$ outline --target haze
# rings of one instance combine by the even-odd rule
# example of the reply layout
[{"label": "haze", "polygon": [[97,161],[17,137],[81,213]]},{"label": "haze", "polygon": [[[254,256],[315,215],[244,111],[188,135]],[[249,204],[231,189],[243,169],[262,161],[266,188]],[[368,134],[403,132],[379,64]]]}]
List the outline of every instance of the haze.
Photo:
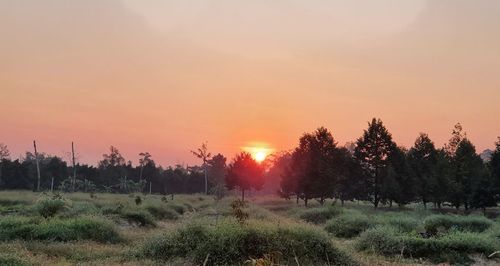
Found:
[{"label": "haze", "polygon": [[70,141],[75,141],[80,161],[95,164],[111,145],[118,147],[126,157],[136,163],[139,152],[147,151],[162,165],[198,162],[189,152],[207,140],[210,151],[231,157],[241,149],[256,143],[278,151],[293,148],[301,134],[322,126],[329,128],[340,144],[357,139],[372,117],[381,117],[397,143],[409,147],[420,132],[427,132],[439,147],[447,141],[454,124],[460,122],[479,151],[492,147],[500,132],[500,15],[500,0],[443,0],[435,1],[413,0],[347,0],[343,1],[297,0],[179,0],[165,1],[74,0],[0,0],[0,109],[1,119],[0,142],[7,143],[14,158],[30,149],[35,138],[41,151],[60,156],[70,149]]}]

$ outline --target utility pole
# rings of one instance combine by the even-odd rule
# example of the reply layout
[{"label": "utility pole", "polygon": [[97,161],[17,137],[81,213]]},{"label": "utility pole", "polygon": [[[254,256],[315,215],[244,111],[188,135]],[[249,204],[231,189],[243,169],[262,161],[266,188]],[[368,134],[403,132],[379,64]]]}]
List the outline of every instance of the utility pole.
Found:
[{"label": "utility pole", "polygon": [[40,191],[40,183],[41,179],[40,174],[39,160],[37,150],[36,143],[35,139],[33,142],[35,155],[36,164],[37,174],[37,191]]},{"label": "utility pole", "polygon": [[76,174],[75,157],[74,148],[74,144],[73,142],[71,143],[72,149],[72,158],[73,172],[72,189],[73,192],[75,192],[76,178]]}]

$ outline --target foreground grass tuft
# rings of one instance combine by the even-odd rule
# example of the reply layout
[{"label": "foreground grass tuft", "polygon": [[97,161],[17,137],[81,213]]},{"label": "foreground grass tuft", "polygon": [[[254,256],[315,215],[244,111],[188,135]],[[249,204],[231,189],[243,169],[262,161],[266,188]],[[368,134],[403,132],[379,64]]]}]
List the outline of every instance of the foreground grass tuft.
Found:
[{"label": "foreground grass tuft", "polygon": [[0,222],[0,240],[3,241],[19,239],[26,240],[42,240],[63,241],[86,240],[91,240],[99,242],[108,242],[112,243],[119,242],[121,239],[117,232],[112,224],[106,221],[91,217],[82,217],[75,219],[60,220],[56,218],[49,220],[13,216],[4,218]]},{"label": "foreground grass tuft", "polygon": [[286,261],[295,263],[295,259],[299,261],[301,265],[319,264],[352,265],[356,264],[350,257],[333,246],[325,233],[309,227],[293,224],[279,225],[267,222],[251,221],[243,226],[233,221],[226,220],[214,226],[198,224],[191,224],[179,230],[150,238],[140,247],[137,255],[141,257],[164,261],[168,261],[177,258],[191,258],[196,263],[202,264],[207,258],[208,265],[230,265],[239,264],[251,258],[261,258],[267,254],[280,253]]},{"label": "foreground grass tuft", "polygon": [[482,232],[488,229],[493,225],[492,221],[482,216],[465,216],[443,215],[431,215],[425,219],[424,224],[425,229],[429,234],[435,235],[438,233],[452,229],[455,230],[473,232]]},{"label": "foreground grass tuft", "polygon": [[342,210],[336,207],[332,206],[328,206],[326,207],[322,207],[309,209],[304,211],[300,214],[300,218],[303,220],[316,224],[324,223],[335,216],[342,214]]},{"label": "foreground grass tuft", "polygon": [[362,214],[352,213],[341,215],[328,221],[325,227],[325,230],[330,233],[337,237],[347,238],[351,238],[357,236],[362,232],[375,225],[372,221],[368,216]]}]

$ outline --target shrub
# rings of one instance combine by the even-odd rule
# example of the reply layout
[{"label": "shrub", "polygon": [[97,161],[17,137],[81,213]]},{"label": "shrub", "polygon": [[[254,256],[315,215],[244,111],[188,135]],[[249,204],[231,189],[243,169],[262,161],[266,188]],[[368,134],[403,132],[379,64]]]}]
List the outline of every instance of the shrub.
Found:
[{"label": "shrub", "polygon": [[62,241],[85,240],[92,240],[100,242],[116,242],[120,241],[120,237],[114,228],[109,222],[90,217],[83,217],[76,219],[59,220],[61,219],[42,220],[31,218],[11,216],[0,220],[0,241],[19,239],[28,240],[47,240]]},{"label": "shrub", "polygon": [[304,211],[300,214],[300,218],[308,222],[314,223],[316,224],[323,223],[335,216],[336,216],[342,213],[343,212],[339,209],[333,206],[329,206],[327,207],[315,208]]},{"label": "shrub", "polygon": [[59,212],[65,209],[66,207],[66,203],[63,199],[59,198],[55,198],[41,197],[37,202],[35,206],[35,208],[40,215],[45,218],[53,217],[54,216]]},{"label": "shrub", "polygon": [[345,214],[335,218],[328,221],[326,227],[325,225],[325,230],[331,233],[335,236],[345,238],[351,238],[357,236],[362,232],[373,226],[372,221],[366,215],[356,214]]},{"label": "shrub", "polygon": [[207,257],[209,265],[232,265],[239,264],[251,258],[260,258],[268,254],[277,253],[282,254],[285,261],[292,262],[296,257],[303,265],[328,263],[339,265],[354,265],[354,261],[344,253],[333,246],[326,234],[314,229],[303,226],[294,225],[278,226],[274,224],[259,222],[248,223],[243,226],[236,222],[226,220],[215,226],[210,226],[198,224],[191,224],[174,232],[156,236],[145,241],[138,251],[138,256],[164,261],[168,261],[177,257],[192,258],[194,262],[202,264]]},{"label": "shrub", "polygon": [[142,210],[126,210],[122,212],[121,217],[125,219],[131,224],[136,224],[140,226],[155,226],[155,223],[152,216],[149,212]]},{"label": "shrub", "polygon": [[477,232],[482,232],[488,229],[493,225],[492,221],[484,217],[480,216],[464,216],[442,215],[433,215],[428,217],[424,221],[424,226],[426,231],[431,234],[434,235],[441,231],[447,231],[451,229],[462,231]]},{"label": "shrub", "polygon": [[406,214],[403,214],[398,213],[394,214],[385,214],[377,215],[376,217],[377,223],[390,226],[391,227],[400,232],[409,232],[416,231],[419,226],[420,226],[420,222],[415,218]]},{"label": "shrub", "polygon": [[135,201],[134,199],[136,205],[138,205],[142,204],[142,199],[139,195],[135,197]]},{"label": "shrub", "polygon": [[361,250],[370,250],[380,254],[392,256],[401,255],[408,257],[429,259],[436,263],[442,262],[463,263],[469,260],[467,254],[481,253],[487,255],[494,251],[498,247],[493,239],[475,233],[456,231],[442,237],[422,238],[416,235],[411,235],[398,233],[394,228],[383,226],[370,229],[361,234],[356,244],[357,248]]},{"label": "shrub", "polygon": [[144,208],[149,212],[149,213],[157,219],[163,219],[174,220],[178,218],[178,213],[173,210],[167,206],[153,205],[149,205]]}]

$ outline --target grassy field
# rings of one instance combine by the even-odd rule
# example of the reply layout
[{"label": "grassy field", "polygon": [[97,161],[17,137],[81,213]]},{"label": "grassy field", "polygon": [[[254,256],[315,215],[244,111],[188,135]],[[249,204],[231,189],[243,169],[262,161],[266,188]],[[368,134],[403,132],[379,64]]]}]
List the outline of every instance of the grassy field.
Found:
[{"label": "grassy field", "polygon": [[173,198],[156,195],[92,194],[76,193],[64,194],[36,193],[24,191],[0,191],[0,265],[271,265],[275,264],[284,265],[415,265],[440,263],[494,265],[500,264],[500,258],[489,255],[500,249],[500,221],[486,218],[478,214],[463,216],[439,214],[418,207],[402,210],[385,208],[377,210],[366,204],[350,203],[343,207],[335,206],[330,202],[322,206],[315,204],[307,208],[276,197],[260,197],[250,198],[245,206],[234,205],[235,198],[230,197],[217,201],[211,197],[200,195],[177,195]]}]

